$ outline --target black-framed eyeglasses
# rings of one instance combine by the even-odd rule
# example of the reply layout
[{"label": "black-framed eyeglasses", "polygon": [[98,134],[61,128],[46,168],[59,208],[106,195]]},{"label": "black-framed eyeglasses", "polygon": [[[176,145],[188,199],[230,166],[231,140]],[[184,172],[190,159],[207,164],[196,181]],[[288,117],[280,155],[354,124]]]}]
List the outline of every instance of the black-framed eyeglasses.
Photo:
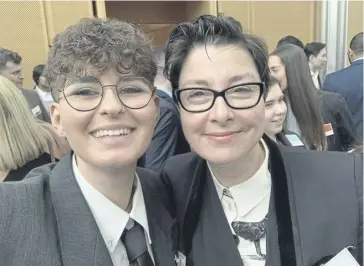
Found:
[{"label": "black-framed eyeglasses", "polygon": [[121,103],[128,108],[133,109],[140,109],[147,106],[155,92],[155,87],[152,86],[149,81],[142,77],[138,76],[129,76],[122,79],[118,85],[102,85],[96,78],[86,76],[84,77],[75,77],[67,81],[63,90],[63,95],[68,104],[77,111],[90,111],[98,107],[102,101],[105,90],[105,87],[114,87],[117,95]]},{"label": "black-framed eyeglasses", "polygon": [[220,92],[211,89],[203,88],[192,88],[178,89],[174,92],[175,96],[182,107],[185,111],[194,113],[203,112],[207,111],[212,108],[216,100],[216,98],[221,96],[229,107],[235,109],[248,109],[256,106],[259,102],[262,96],[266,94],[266,87],[264,82],[252,82],[250,83],[245,83],[236,85],[228,88]]}]

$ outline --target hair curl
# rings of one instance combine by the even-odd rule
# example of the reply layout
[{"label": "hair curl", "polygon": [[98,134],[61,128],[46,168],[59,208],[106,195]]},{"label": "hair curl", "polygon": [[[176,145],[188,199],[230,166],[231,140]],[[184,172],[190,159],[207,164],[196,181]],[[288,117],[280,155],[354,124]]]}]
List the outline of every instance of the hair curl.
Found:
[{"label": "hair curl", "polygon": [[44,74],[52,89],[52,95],[55,101],[58,101],[58,94],[68,77],[76,75],[84,75],[90,67],[94,68],[100,72],[100,74],[110,69],[115,68],[120,74],[128,74],[139,75],[145,78],[152,84],[157,71],[156,62],[152,49],[151,43],[148,37],[132,24],[114,19],[101,19],[94,18],[90,19],[83,19],[77,24],[71,26],[54,38],[49,54]]}]

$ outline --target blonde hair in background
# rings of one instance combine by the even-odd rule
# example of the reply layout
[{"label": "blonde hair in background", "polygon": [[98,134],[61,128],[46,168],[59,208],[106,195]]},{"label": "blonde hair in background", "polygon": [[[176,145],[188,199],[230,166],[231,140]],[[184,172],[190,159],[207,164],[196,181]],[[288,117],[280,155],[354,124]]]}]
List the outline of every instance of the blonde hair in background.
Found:
[{"label": "blonde hair in background", "polygon": [[52,144],[57,136],[54,136],[50,130],[45,127],[34,117],[29,109],[26,99],[18,88],[10,81],[4,77],[0,77],[0,145],[1,149],[0,154],[0,170],[6,171],[9,170],[14,170],[37,158],[45,152],[50,153],[52,149]]}]

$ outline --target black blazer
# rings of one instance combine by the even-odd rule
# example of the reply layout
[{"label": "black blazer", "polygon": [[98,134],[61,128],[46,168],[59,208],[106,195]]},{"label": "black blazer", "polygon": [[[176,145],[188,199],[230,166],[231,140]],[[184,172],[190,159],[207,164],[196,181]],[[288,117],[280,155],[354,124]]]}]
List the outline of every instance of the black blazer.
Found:
[{"label": "black blazer", "polygon": [[[17,182],[5,182],[0,184],[0,266],[37,266],[41,265],[52,266],[113,266],[108,250],[89,207],[73,174],[71,157],[68,153],[56,164],[49,164],[32,170],[24,180]],[[177,227],[175,221],[171,216],[166,205],[169,201],[159,177],[154,173],[145,169],[137,169],[143,193],[148,220],[149,229],[152,242],[152,249],[156,266],[174,266],[177,247]]]},{"label": "black blazer", "polygon": [[[317,152],[282,146],[265,137],[266,142],[270,151],[270,170],[272,177],[272,189],[270,205],[268,216],[267,259],[266,265],[273,266],[308,266],[315,265],[336,254],[347,246],[356,246],[356,251],[355,255],[360,261],[362,256],[362,198],[358,195],[362,194],[362,163],[361,158],[345,153]],[[188,255],[188,265],[205,266],[234,266],[243,265],[224,213],[205,160],[193,153],[171,157],[166,163],[162,174],[162,178],[173,198],[173,203],[175,207],[175,214],[180,224],[180,250]]]},{"label": "black blazer", "polygon": [[356,137],[355,130],[355,126],[353,120],[352,115],[346,102],[344,98],[340,94],[318,90],[320,105],[321,115],[323,119],[324,124],[328,124],[331,123],[333,130],[334,134],[326,137],[328,144],[328,151],[347,151],[358,145],[358,141]]},{"label": "black blazer", "polygon": [[156,172],[160,173],[163,165],[168,158],[174,155],[190,152],[191,150],[189,145],[185,138],[182,128],[179,113],[171,97],[166,93],[160,90],[156,92],[160,99],[160,112],[158,121],[154,131],[152,141],[146,153],[139,159],[138,164],[139,167],[143,167]]},{"label": "black blazer", "polygon": [[43,153],[41,156],[29,162],[23,166],[15,170],[11,170],[8,174],[4,180],[4,182],[15,181],[19,181],[23,179],[32,169],[46,164],[51,163],[52,159],[51,160],[51,155],[47,153]]}]

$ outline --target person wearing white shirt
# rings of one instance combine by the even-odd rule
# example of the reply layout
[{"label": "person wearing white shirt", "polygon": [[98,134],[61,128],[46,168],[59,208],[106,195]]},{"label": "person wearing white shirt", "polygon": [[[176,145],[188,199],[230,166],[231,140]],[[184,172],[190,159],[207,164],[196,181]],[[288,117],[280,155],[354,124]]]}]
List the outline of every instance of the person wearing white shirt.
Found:
[{"label": "person wearing white shirt", "polygon": [[152,84],[157,70],[151,45],[147,36],[130,23],[117,20],[92,18],[83,20],[60,33],[54,39],[43,74],[50,85],[55,102],[50,105],[52,124],[59,135],[67,138],[72,152],[67,154],[56,163],[35,169],[21,182],[0,186],[0,265],[14,266],[23,265],[36,266],[40,265],[65,266],[174,266],[179,259],[177,248],[178,229],[169,205],[171,201],[158,175],[151,171],[136,167],[138,159],[144,154],[150,144],[159,113],[159,99]]},{"label": "person wearing white shirt", "polygon": [[319,73],[326,66],[327,60],[326,44],[318,42],[312,42],[307,44],[304,48],[305,53],[307,57],[309,66],[311,73],[312,79],[316,88],[320,90],[322,86],[322,82]]},{"label": "person wearing white shirt", "polygon": [[44,70],[45,65],[44,64],[40,64],[40,65],[35,66],[33,70],[33,80],[35,84],[34,90],[35,88],[35,90],[38,94],[45,108],[48,113],[50,112],[50,106],[53,102],[53,98],[52,97],[50,88],[45,78],[42,74]]},{"label": "person wearing white shirt", "polygon": [[[360,217],[362,182],[362,162],[345,153],[310,152],[305,149],[286,147],[275,142],[265,135],[265,106],[269,74],[268,55],[267,48],[260,39],[244,32],[239,22],[230,17],[204,15],[195,20],[177,24],[168,39],[166,50],[166,67],[180,113],[183,131],[194,152],[171,157],[165,162],[161,177],[171,194],[177,220],[180,224],[180,250],[186,257],[187,265],[205,266],[305,266],[320,265],[323,260],[331,257],[351,243],[362,250]],[[306,60],[303,50],[293,45],[285,44],[300,50],[303,64]],[[355,175],[354,164],[357,168]]]}]

